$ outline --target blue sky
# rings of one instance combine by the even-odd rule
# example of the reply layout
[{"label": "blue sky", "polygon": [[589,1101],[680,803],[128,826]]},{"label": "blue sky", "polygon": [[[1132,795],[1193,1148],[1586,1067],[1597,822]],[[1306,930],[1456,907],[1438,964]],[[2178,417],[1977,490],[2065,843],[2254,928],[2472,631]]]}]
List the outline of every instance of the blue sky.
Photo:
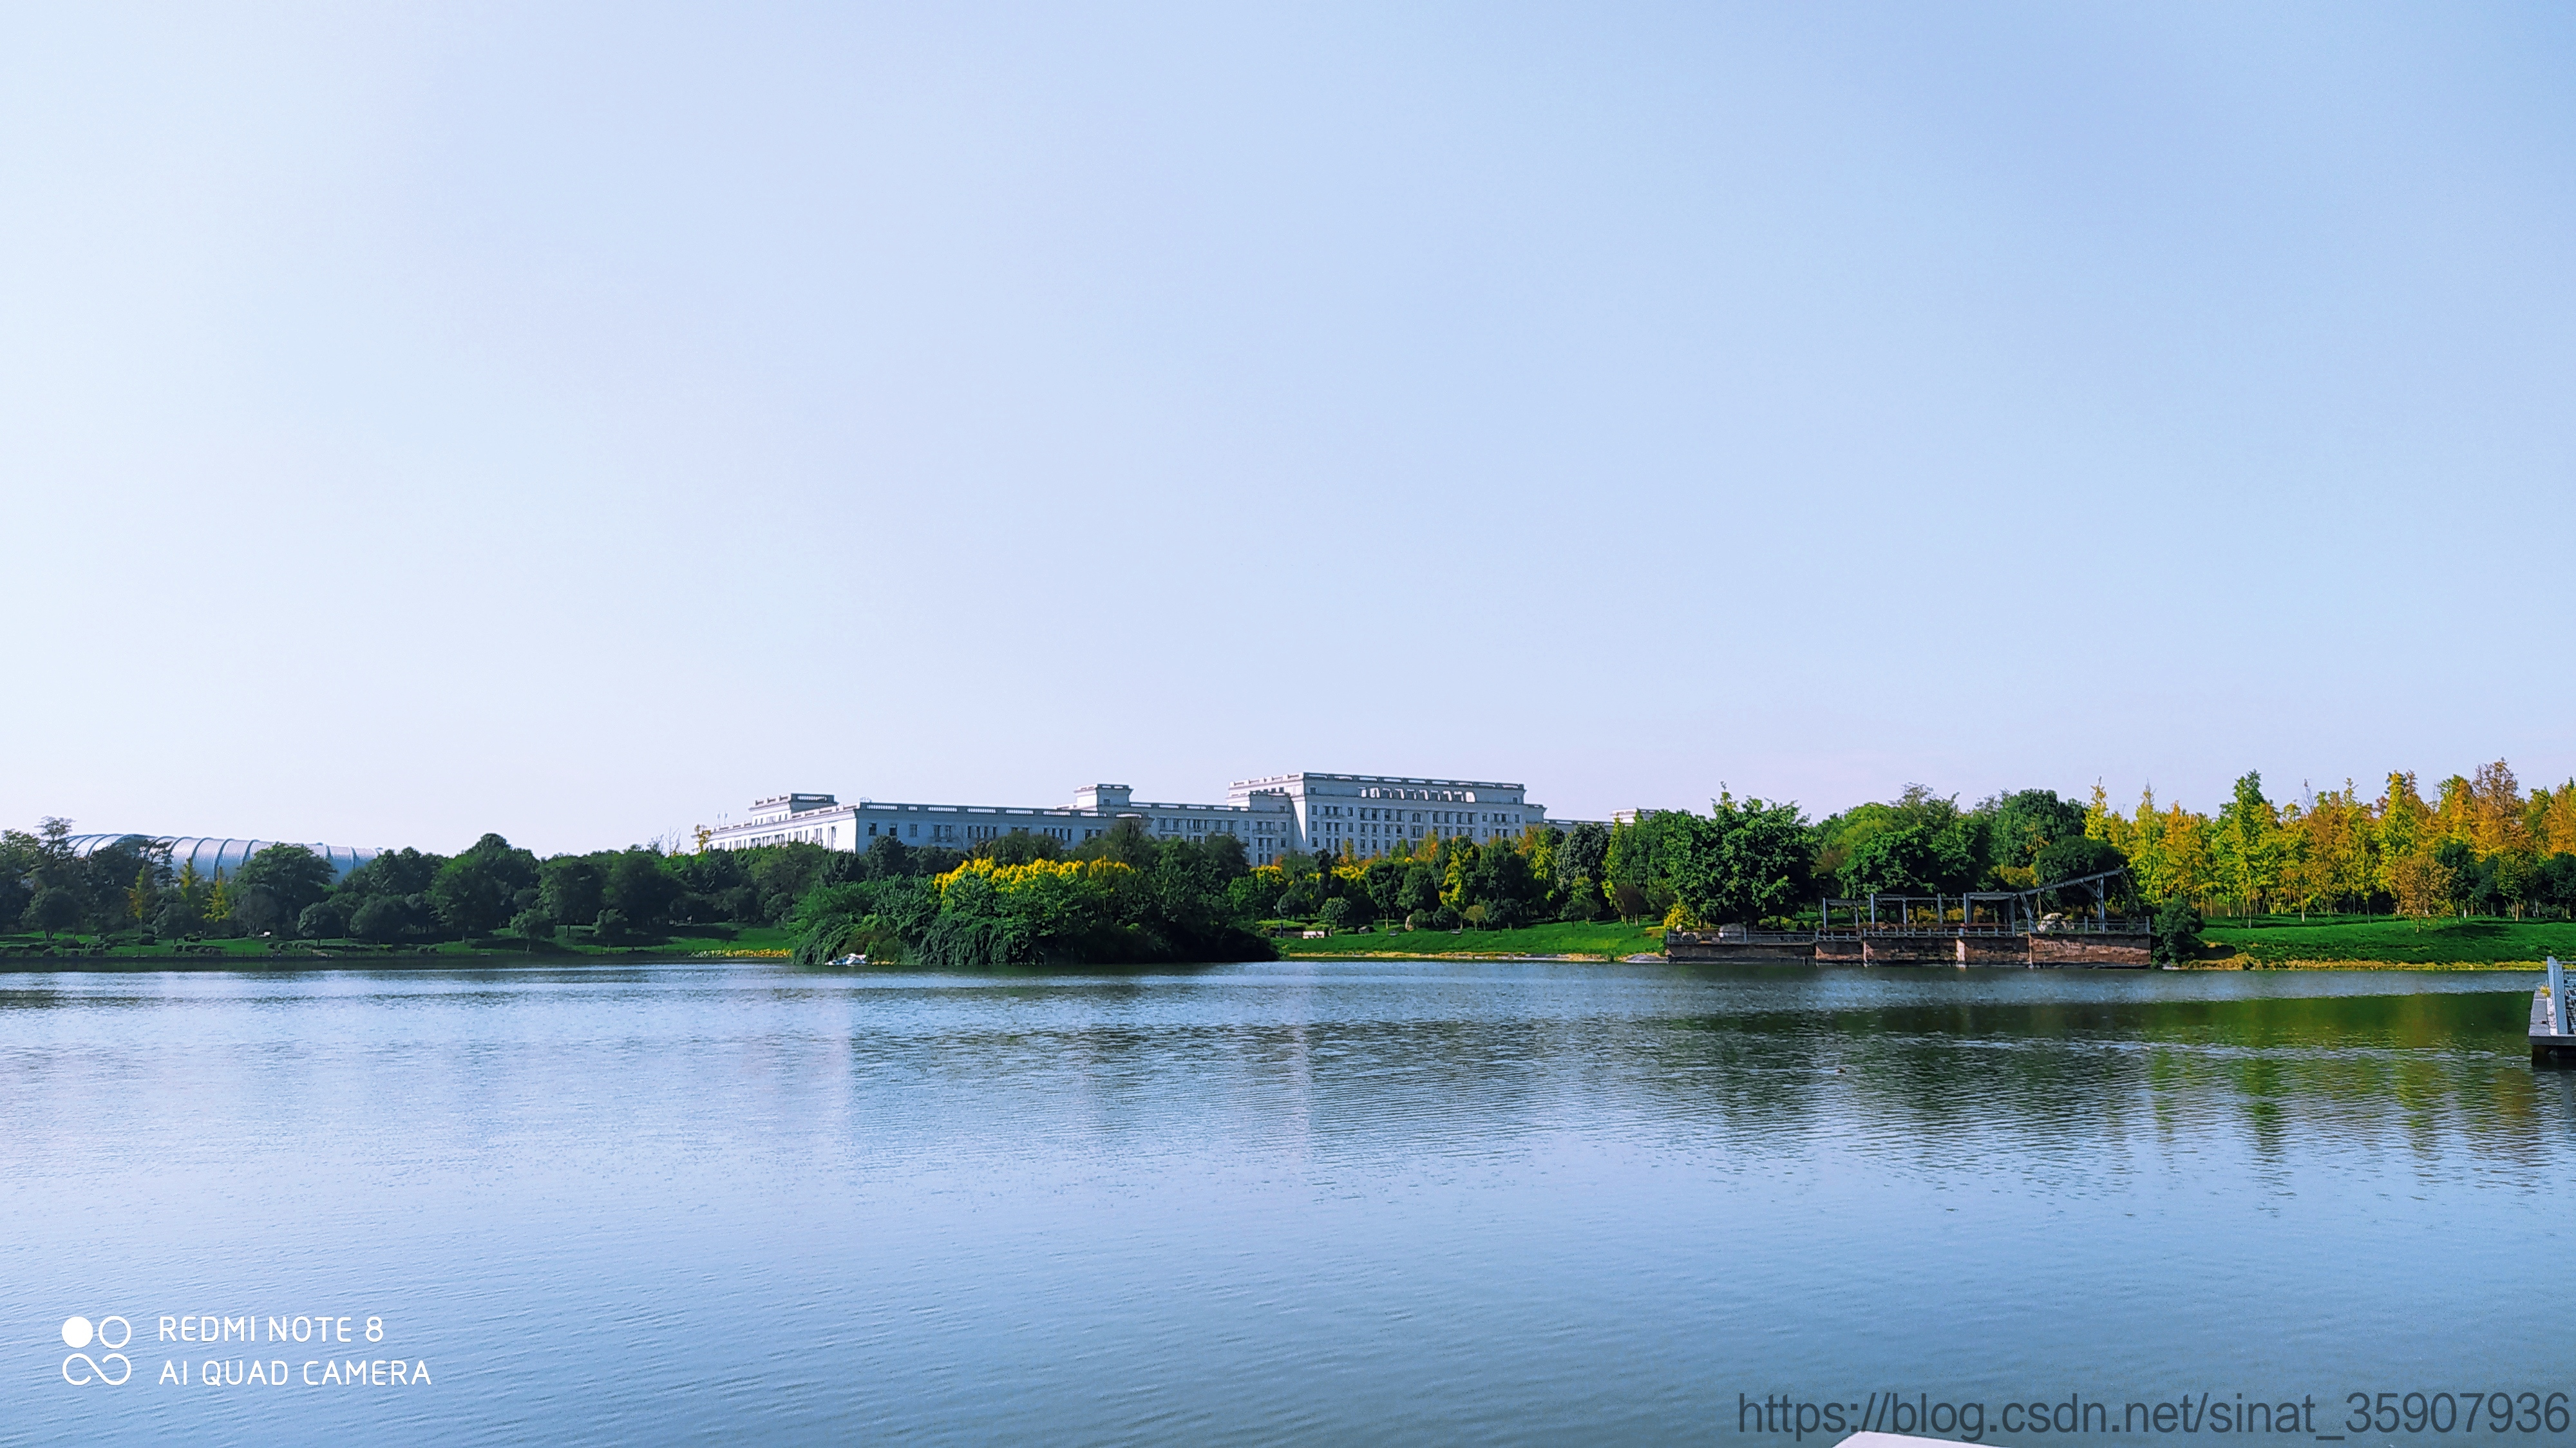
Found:
[{"label": "blue sky", "polygon": [[2576,23],[2545,7],[662,7],[22,7],[0,18],[0,525],[13,595],[0,819],[64,813],[84,827],[458,847],[488,828],[549,851],[649,839],[787,788],[928,801],[1055,802],[1094,779],[1199,800],[1238,777],[1298,768],[1516,779],[1562,816],[1752,792],[1825,811],[1903,788],[2158,791],[2208,806],[2248,767],[2282,790],[2509,758],[2529,784],[2574,774],[2564,565],[2571,514]]}]

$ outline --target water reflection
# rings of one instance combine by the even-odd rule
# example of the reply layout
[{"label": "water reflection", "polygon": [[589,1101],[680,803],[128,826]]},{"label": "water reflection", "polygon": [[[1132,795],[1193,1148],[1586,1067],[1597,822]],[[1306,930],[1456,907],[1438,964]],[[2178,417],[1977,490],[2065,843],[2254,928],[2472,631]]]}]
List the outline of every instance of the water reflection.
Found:
[{"label": "water reflection", "polygon": [[2521,1043],[2529,986],[2517,977],[2177,976],[1369,962],[1099,976],[945,977],[714,967],[0,977],[0,1101],[12,1171],[0,1175],[0,1298],[22,1323],[100,1295],[239,1302],[369,1295],[397,1303],[425,1351],[458,1364],[434,1410],[284,1398],[276,1409],[147,1398],[125,1419],[0,1378],[0,1412],[38,1441],[673,1440],[1646,1442],[1725,1433],[1737,1392],[1914,1386],[1957,1393],[2178,1385],[2223,1354],[2230,1382],[2286,1374],[2323,1396],[2352,1379],[2486,1366],[2482,1323],[2559,1231],[2553,1187],[2576,1161],[2576,1073],[2532,1071]]}]

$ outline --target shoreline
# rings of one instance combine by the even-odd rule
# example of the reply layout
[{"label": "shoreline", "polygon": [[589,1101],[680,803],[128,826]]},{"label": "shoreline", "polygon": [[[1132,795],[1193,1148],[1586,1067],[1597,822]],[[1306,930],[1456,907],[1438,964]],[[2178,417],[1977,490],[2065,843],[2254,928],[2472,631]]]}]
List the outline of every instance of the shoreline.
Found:
[{"label": "shoreline", "polygon": [[560,965],[565,966],[709,962],[730,960],[783,962],[792,958],[792,951],[766,949],[677,951],[647,946],[584,953],[493,951],[424,951],[345,953],[319,951],[267,954],[233,953],[157,953],[0,956],[0,974],[35,974],[85,970],[104,971],[126,969],[259,971],[442,966],[463,969],[508,966]]},{"label": "shoreline", "polygon": [[[468,970],[507,967],[724,963],[728,962],[790,963],[790,952],[760,949],[678,952],[641,947],[611,953],[423,952],[336,955],[324,952],[254,956],[243,954],[0,957],[0,975],[133,971],[228,971],[243,973],[387,968]],[[2161,967],[2083,966],[1980,966],[1984,971],[2041,969],[2119,973],[2306,972],[2361,971],[2435,973],[2544,971],[2543,961],[2472,961],[2432,962],[2371,959],[2261,961],[2239,956]],[[1307,951],[1281,957],[1279,961],[1552,963],[1592,965],[1672,963],[1661,954],[1536,953],[1500,951],[1409,952],[1379,951]],[[1963,969],[1949,964],[1885,964],[1864,966],[1844,962],[1743,962],[1765,968],[1842,968],[1927,973]],[[1061,969],[1083,971],[1133,967],[1076,965]],[[855,974],[857,970],[816,966],[809,969]]]}]

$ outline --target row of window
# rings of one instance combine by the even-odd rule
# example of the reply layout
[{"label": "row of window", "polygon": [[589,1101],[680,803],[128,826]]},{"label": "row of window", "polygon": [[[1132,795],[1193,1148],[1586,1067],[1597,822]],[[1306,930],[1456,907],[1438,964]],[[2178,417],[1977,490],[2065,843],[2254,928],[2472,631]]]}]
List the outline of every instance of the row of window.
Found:
[{"label": "row of window", "polygon": [[[1521,823],[1521,815],[1515,812],[1411,811],[1411,823],[1500,825]],[[1318,808],[1317,813],[1327,819],[1349,816],[1362,821],[1405,821],[1406,811],[1365,807],[1349,811],[1340,806],[1327,805]]]},{"label": "row of window", "polygon": [[1459,802],[1464,791],[1408,789],[1364,788],[1358,792],[1360,797],[1375,799],[1398,799],[1424,801]]}]

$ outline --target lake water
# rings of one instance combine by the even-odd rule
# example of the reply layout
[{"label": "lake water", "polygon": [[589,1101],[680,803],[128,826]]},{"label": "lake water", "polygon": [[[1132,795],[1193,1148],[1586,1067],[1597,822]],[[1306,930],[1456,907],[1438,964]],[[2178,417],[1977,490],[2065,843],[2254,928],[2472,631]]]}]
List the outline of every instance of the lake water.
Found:
[{"label": "lake water", "polygon": [[[1908,1411],[1977,1409],[1989,1442],[2114,1441],[2085,1416],[2191,1399],[2162,1438],[2306,1443],[2348,1430],[2350,1393],[2398,1395],[2355,1441],[2565,1443],[2567,1285],[2576,1189],[2576,1075],[2533,1070],[2522,1039],[2533,980],[2525,975],[1703,970],[1648,965],[1287,963],[1146,976],[931,977],[695,963],[617,969],[0,975],[0,1327],[9,1337],[0,1440],[34,1443],[667,1442],[1797,1444]],[[2208,1406],[2314,1402],[2266,1431],[2218,1433]],[[75,1314],[130,1336],[122,1385],[100,1341],[72,1360],[63,1325]]]}]

